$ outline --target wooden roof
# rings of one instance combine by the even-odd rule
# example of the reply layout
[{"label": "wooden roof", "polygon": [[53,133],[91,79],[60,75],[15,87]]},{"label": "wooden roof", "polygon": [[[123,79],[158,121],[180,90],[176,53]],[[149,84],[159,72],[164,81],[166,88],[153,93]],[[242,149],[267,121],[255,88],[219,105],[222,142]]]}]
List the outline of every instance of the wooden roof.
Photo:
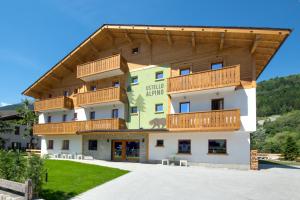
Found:
[{"label": "wooden roof", "polygon": [[185,40],[194,46],[194,45],[204,43],[218,43],[218,44],[222,50],[224,43],[245,46],[249,46],[249,51],[255,56],[256,62],[256,73],[257,79],[280,47],[291,32],[291,29],[273,28],[236,27],[222,27],[200,26],[166,26],[144,25],[131,25],[105,24],[92,34],[42,76],[23,92],[22,94],[37,98],[38,91],[42,88],[49,88],[49,85],[54,81],[59,81],[63,79],[65,73],[72,73],[76,71],[76,65],[84,63],[93,60],[98,59],[98,54],[102,51],[106,50],[117,44],[121,41],[127,41],[131,43],[136,39],[144,39],[150,44],[155,40],[163,38],[170,43],[177,40]]}]

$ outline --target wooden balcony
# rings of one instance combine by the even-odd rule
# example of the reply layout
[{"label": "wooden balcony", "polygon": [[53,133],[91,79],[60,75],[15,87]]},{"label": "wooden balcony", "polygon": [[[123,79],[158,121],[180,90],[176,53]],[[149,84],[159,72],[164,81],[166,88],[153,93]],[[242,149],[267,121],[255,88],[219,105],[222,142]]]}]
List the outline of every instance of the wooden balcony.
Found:
[{"label": "wooden balcony", "polygon": [[109,77],[120,75],[125,73],[128,69],[126,60],[119,54],[108,57],[104,58],[103,58],[90,62],[82,64],[77,66],[77,78],[81,79],[84,81],[90,81],[97,80]]},{"label": "wooden balcony", "polygon": [[53,111],[62,110],[72,109],[73,107],[73,101],[72,99],[67,97],[62,96],[60,97],[52,98],[36,101],[34,103],[34,111],[39,112]]},{"label": "wooden balcony", "polygon": [[172,131],[232,131],[240,129],[240,109],[235,109],[233,110],[220,110],[204,112],[181,113],[175,114],[169,114],[167,117],[167,128]]},{"label": "wooden balcony", "polygon": [[82,121],[66,122],[56,123],[38,124],[34,125],[33,130],[34,135],[58,135],[75,134],[79,132],[90,131],[101,130],[103,131],[108,130],[116,130],[125,129],[126,127],[125,121],[122,119],[117,118],[115,119],[111,118],[113,119],[100,119],[96,120]]},{"label": "wooden balcony", "polygon": [[194,91],[212,89],[217,88],[236,86],[240,85],[240,65],[236,65],[234,66],[228,67],[217,70],[212,70],[195,73],[189,75],[172,77],[168,79],[168,92],[169,94],[178,93],[189,92]]},{"label": "wooden balcony", "polygon": [[126,96],[126,92],[123,88],[117,87],[109,87],[111,88],[100,89],[100,90],[83,93],[78,93],[77,96],[77,105],[82,107],[86,107],[108,103],[125,102],[127,98]]}]

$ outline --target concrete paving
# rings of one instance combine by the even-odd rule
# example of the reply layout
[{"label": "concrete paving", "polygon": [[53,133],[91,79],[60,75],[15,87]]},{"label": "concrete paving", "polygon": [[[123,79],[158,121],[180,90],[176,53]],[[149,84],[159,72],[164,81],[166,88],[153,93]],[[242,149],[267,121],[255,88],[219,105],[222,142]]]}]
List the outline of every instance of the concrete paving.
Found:
[{"label": "concrete paving", "polygon": [[214,200],[218,199],[227,200],[296,200],[300,200],[300,168],[293,167],[287,168],[278,168],[270,166],[264,166],[265,169],[258,171],[237,170],[221,168],[210,168],[198,166],[185,167],[173,166],[166,166],[150,164],[130,163],[124,163],[90,160],[84,160],[79,162],[81,162],[130,170],[131,172],[116,179],[94,188],[73,198],[75,200],[131,200],[164,200],[168,199],[179,200]]}]

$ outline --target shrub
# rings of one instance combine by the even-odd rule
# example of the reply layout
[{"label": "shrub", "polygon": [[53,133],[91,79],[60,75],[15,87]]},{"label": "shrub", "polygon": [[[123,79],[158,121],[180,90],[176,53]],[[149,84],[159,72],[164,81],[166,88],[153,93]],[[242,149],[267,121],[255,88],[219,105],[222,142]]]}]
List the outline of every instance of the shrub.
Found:
[{"label": "shrub", "polygon": [[283,148],[283,154],[285,159],[288,160],[294,160],[298,157],[299,153],[299,152],[296,141],[294,139],[292,136],[288,136],[285,141]]}]

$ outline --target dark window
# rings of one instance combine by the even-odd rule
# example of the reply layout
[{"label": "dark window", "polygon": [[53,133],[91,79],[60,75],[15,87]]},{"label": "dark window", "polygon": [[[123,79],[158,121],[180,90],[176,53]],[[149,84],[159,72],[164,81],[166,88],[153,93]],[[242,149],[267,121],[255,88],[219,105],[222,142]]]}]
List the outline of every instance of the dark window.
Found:
[{"label": "dark window", "polygon": [[190,68],[182,68],[184,69],[180,69],[180,75],[186,75],[190,74]]},{"label": "dark window", "polygon": [[134,55],[139,53],[139,48],[137,46],[136,48],[132,48],[132,54]]},{"label": "dark window", "polygon": [[69,150],[69,140],[63,140],[62,146],[62,150]]},{"label": "dark window", "polygon": [[12,149],[21,149],[21,143],[17,142],[12,142],[11,145],[12,145]]},{"label": "dark window", "polygon": [[138,77],[136,76],[131,78],[131,83],[134,84],[138,84]]},{"label": "dark window", "polygon": [[222,154],[226,154],[227,153],[227,149],[226,140],[224,139],[218,139],[216,140],[209,140],[208,143],[208,153],[213,153],[218,154],[218,153]]},{"label": "dark window", "polygon": [[190,112],[190,102],[181,102],[180,104],[180,108],[179,112],[182,113],[186,113]]},{"label": "dark window", "polygon": [[74,94],[77,94],[78,93],[78,89],[74,89]]},{"label": "dark window", "polygon": [[63,96],[67,97],[68,95],[69,97],[69,92],[68,91],[64,91],[63,94]]},{"label": "dark window", "polygon": [[48,140],[47,150],[48,149],[53,149],[53,144],[54,144],[53,140]]},{"label": "dark window", "polygon": [[159,147],[163,147],[164,145],[164,140],[160,140],[162,139],[156,141],[156,146]]},{"label": "dark window", "polygon": [[223,98],[221,99],[213,99],[211,102],[211,109],[214,110],[223,110],[224,108],[224,99]]},{"label": "dark window", "polygon": [[50,117],[49,115],[47,118],[47,123],[51,123],[52,119],[51,115]]},{"label": "dark window", "polygon": [[178,153],[190,154],[191,152],[191,140],[179,140],[178,143]]},{"label": "dark window", "polygon": [[120,86],[120,82],[119,81],[115,81],[114,83],[113,81],[113,87],[119,87]]},{"label": "dark window", "polygon": [[52,98],[52,94],[48,94],[48,98]]},{"label": "dark window", "polygon": [[214,70],[222,69],[223,67],[223,63],[221,62],[219,63],[212,63],[211,65],[211,69]]},{"label": "dark window", "polygon": [[90,86],[90,91],[96,91],[97,89],[97,87],[95,86]]},{"label": "dark window", "polygon": [[94,120],[95,118],[95,111],[91,111],[90,114],[90,120]]},{"label": "dark window", "polygon": [[155,77],[155,79],[160,80],[158,79],[163,79],[164,77],[164,76],[163,72],[156,72]]},{"label": "dark window", "polygon": [[136,114],[134,113],[138,113],[138,109],[135,105],[134,107],[131,107],[131,113]]},{"label": "dark window", "polygon": [[63,114],[62,119],[63,122],[66,122],[67,120],[67,115],[65,114]]},{"label": "dark window", "polygon": [[91,150],[97,150],[97,140],[89,140],[89,144],[88,149]]},{"label": "dark window", "polygon": [[73,118],[73,120],[77,120],[77,113],[75,111]]},{"label": "dark window", "polygon": [[21,127],[17,126],[15,128],[15,135],[19,135],[20,133],[20,128]]},{"label": "dark window", "polygon": [[163,104],[156,104],[155,107],[155,112],[163,112]]},{"label": "dark window", "polygon": [[113,109],[112,112],[112,118],[118,118],[119,116],[119,110],[117,109]]}]

